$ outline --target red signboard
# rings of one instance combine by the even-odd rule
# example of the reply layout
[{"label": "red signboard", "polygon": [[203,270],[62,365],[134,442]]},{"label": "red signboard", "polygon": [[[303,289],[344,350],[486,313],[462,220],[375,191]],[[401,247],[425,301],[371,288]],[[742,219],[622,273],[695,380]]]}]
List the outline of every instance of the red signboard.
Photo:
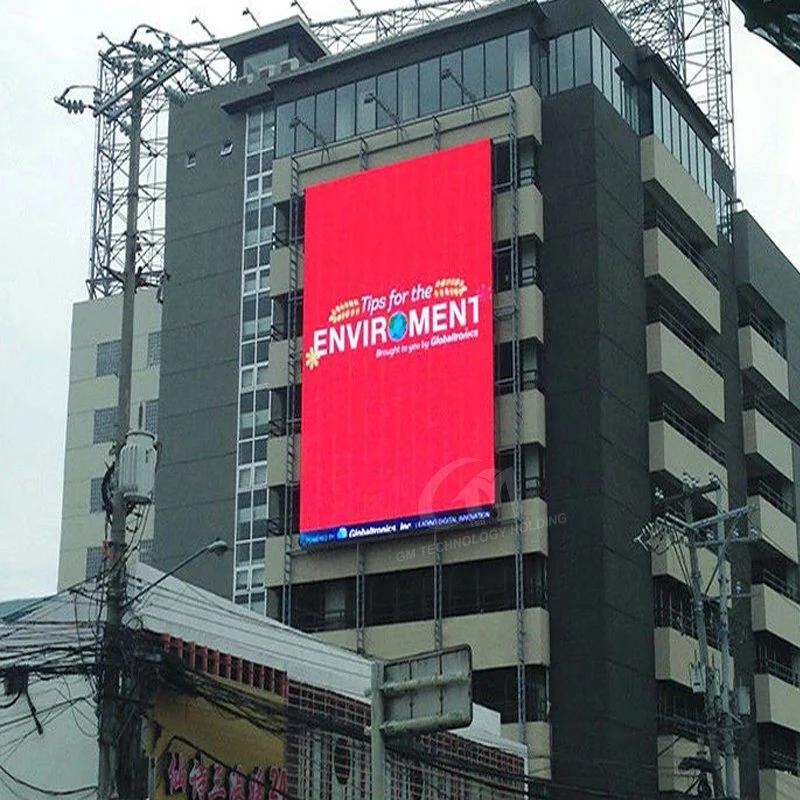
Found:
[{"label": "red signboard", "polygon": [[309,188],[306,193],[304,282],[300,502],[301,544],[306,545],[415,531],[437,525],[461,524],[489,517],[495,501],[494,461],[492,269],[491,144],[486,140],[368,171]]}]

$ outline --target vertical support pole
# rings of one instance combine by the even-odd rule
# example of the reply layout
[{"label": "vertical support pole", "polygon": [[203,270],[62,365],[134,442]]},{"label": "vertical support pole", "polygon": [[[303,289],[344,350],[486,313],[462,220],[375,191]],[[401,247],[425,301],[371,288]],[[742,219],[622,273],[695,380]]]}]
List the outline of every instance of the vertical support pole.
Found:
[{"label": "vertical support pole", "polygon": [[443,649],[443,630],[442,617],[443,613],[442,602],[442,556],[440,544],[438,537],[437,529],[434,528],[433,536],[434,556],[434,649],[439,650]]},{"label": "vertical support pole", "polygon": [[[721,653],[721,714],[723,730],[723,743],[725,774],[725,796],[730,799],[738,797],[738,783],[736,775],[734,745],[731,711],[730,707],[732,687],[728,602],[730,594],[729,566],[726,556],[728,543],[724,520],[717,522],[717,538],[720,544],[717,551],[718,563],[717,567],[719,591],[720,617],[719,641]],[[722,489],[721,484],[716,493],[717,512],[722,510]]]},{"label": "vertical support pole", "polygon": [[142,106],[142,90],[137,80],[141,72],[141,65],[137,60],[134,64],[130,119],[130,147],[127,194],[125,262],[123,276],[123,301],[118,389],[117,434],[113,451],[117,477],[112,499],[112,515],[108,573],[107,612],[103,643],[103,673],[99,731],[98,797],[107,800],[115,795],[126,796],[126,787],[118,786],[120,746],[119,693],[122,678],[121,651],[122,614],[126,584],[125,553],[127,506],[120,484],[119,457],[126,440],[130,419],[134,317],[136,282],[135,268],[137,236]]},{"label": "vertical support pole", "polygon": [[[687,535],[690,559],[691,581],[691,589],[698,640],[699,655],[705,684],[704,699],[707,734],[712,771],[714,798],[723,798],[719,749],[717,737],[717,725],[715,704],[716,682],[709,664],[709,660],[702,581],[697,550],[697,531],[691,530]],[[692,498],[688,496],[684,500],[684,517],[690,524],[693,520]],[[685,491],[691,491],[686,486]]]},{"label": "vertical support pole", "polygon": [[382,728],[384,721],[384,713],[382,688],[384,676],[383,662],[377,661],[372,664],[370,736],[371,740],[371,800],[385,800],[386,796],[385,763],[385,746]]},{"label": "vertical support pole", "polygon": [[357,540],[356,547],[356,628],[357,652],[364,655],[365,649],[365,603],[364,580],[364,557],[363,544]]}]

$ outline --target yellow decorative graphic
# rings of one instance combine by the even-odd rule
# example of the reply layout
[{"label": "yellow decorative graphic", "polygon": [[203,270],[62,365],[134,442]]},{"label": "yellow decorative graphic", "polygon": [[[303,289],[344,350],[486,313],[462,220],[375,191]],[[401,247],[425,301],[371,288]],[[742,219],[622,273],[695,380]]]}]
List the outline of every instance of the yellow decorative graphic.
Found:
[{"label": "yellow decorative graphic", "polygon": [[305,363],[308,369],[311,370],[315,369],[319,364],[320,360],[320,356],[317,350],[313,347],[308,349],[305,355]]},{"label": "yellow decorative graphic", "polygon": [[360,313],[360,303],[358,299],[352,299],[340,303],[333,307],[329,316],[329,322],[335,324],[356,316]]},{"label": "yellow decorative graphic", "polygon": [[467,291],[467,286],[465,282],[462,278],[443,278],[437,280],[434,285],[434,297],[438,298],[445,297],[459,297],[464,295]]}]

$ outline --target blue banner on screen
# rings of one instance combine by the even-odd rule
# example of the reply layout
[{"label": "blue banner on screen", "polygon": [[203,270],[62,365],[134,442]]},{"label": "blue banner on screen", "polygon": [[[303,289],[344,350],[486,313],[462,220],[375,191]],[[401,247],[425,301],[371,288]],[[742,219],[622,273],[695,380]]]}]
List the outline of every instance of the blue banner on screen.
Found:
[{"label": "blue banner on screen", "polygon": [[299,539],[300,546],[304,547],[401,534],[410,534],[435,527],[456,527],[485,521],[495,516],[495,507],[485,507],[448,513],[402,518],[366,525],[343,526],[301,533]]}]

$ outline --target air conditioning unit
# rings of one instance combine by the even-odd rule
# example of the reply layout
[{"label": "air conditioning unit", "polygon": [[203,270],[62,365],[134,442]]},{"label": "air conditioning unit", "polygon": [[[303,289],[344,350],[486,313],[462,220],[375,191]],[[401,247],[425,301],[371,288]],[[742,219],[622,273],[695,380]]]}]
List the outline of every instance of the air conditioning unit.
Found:
[{"label": "air conditioning unit", "polygon": [[240,85],[247,85],[252,84],[255,76],[251,73],[242,76],[238,78],[237,83]]},{"label": "air conditioning unit", "polygon": [[258,76],[262,79],[267,78],[271,78],[275,76],[277,72],[277,65],[271,64],[263,67],[258,70]]},{"label": "air conditioning unit", "polygon": [[283,60],[279,63],[278,67],[281,74],[290,72],[299,68],[300,64],[299,59],[294,57]]}]

